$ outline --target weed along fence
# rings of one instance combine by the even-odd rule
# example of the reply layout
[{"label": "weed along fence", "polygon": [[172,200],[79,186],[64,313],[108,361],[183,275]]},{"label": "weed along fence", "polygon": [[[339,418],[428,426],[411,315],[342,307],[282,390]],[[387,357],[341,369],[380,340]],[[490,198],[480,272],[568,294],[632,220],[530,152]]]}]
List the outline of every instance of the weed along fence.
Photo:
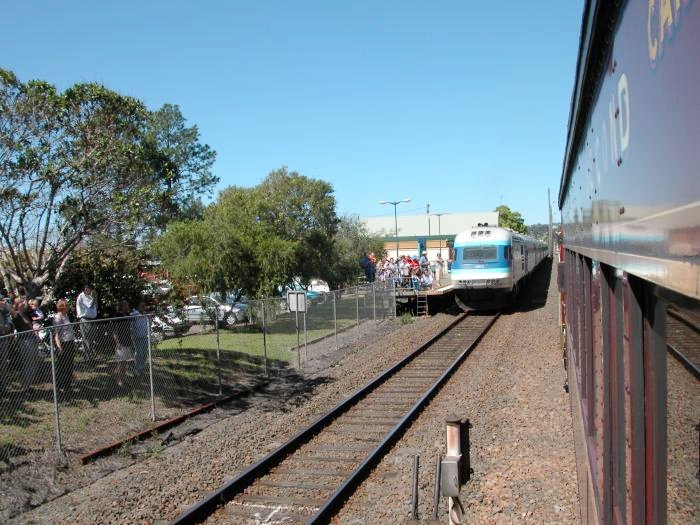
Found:
[{"label": "weed along fence", "polygon": [[285,299],[276,298],[250,302],[247,306],[246,319],[227,324],[215,320],[218,315],[205,316],[198,322],[189,323],[175,334],[151,315],[133,316],[77,323],[0,336],[0,476],[12,475],[19,465],[43,465],[49,468],[68,453],[75,457],[130,437],[160,422],[185,414],[204,404],[238,395],[284,374],[299,374],[314,365],[315,360],[341,358],[343,351],[343,341],[361,334],[374,323],[395,316],[394,290],[389,283],[377,283],[326,293],[307,303],[305,312],[290,311]]}]

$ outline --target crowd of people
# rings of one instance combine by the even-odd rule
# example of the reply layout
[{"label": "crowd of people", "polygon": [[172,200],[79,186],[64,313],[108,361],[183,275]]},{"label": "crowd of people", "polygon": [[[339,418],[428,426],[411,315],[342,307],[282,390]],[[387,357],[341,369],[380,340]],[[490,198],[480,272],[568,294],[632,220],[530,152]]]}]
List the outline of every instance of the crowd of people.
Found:
[{"label": "crowd of people", "polygon": [[113,344],[115,365],[113,373],[117,387],[123,387],[127,371],[131,365],[135,377],[143,373],[147,363],[149,322],[144,301],[138,301],[132,309],[126,301],[120,305],[116,317],[106,322],[98,321],[98,306],[97,293],[91,284],[86,284],[75,300],[75,312],[71,312],[70,304],[65,298],[55,302],[55,312],[48,315],[42,310],[40,301],[35,298],[27,298],[25,289],[21,287],[11,293],[2,289],[0,300],[0,396],[7,390],[11,367],[18,369],[18,380],[22,391],[28,390],[35,381],[42,354],[54,354],[57,391],[60,397],[66,398],[71,396],[76,356],[81,352],[85,361],[94,361],[101,349],[110,348],[109,341]]},{"label": "crowd of people", "polygon": [[402,255],[396,260],[392,257],[384,256],[378,261],[373,253],[366,254],[360,261],[360,265],[365,273],[365,277],[368,282],[393,280],[396,286],[421,290],[436,289],[440,287],[440,283],[445,272],[446,262],[443,258],[441,253],[438,253],[434,261],[429,261],[427,251],[423,251],[420,257],[415,256]]}]

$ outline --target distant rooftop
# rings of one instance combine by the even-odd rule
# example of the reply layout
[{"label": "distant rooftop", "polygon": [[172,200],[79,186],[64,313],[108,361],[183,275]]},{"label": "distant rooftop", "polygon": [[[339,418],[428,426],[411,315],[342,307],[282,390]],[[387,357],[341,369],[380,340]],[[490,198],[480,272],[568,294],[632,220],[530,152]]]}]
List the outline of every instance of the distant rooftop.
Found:
[{"label": "distant rooftop", "polygon": [[[440,235],[452,237],[463,231],[480,223],[485,223],[496,226],[498,222],[498,212],[493,211],[489,212],[464,212],[444,214],[439,218],[434,215],[421,214],[415,215],[401,215],[397,216],[398,237],[424,237],[429,235],[434,236]],[[395,222],[393,214],[377,217],[362,218],[369,231],[376,234],[382,232],[388,237],[393,237],[395,233]]]}]

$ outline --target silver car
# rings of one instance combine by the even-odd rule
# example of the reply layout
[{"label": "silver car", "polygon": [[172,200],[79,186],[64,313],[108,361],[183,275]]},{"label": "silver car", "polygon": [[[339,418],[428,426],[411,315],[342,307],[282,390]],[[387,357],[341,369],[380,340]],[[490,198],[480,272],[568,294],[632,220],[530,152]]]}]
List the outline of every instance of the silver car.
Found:
[{"label": "silver car", "polygon": [[211,323],[216,319],[221,323],[228,325],[235,324],[238,320],[233,306],[221,303],[211,297],[203,296],[192,296],[187,299],[184,309],[184,316],[187,321],[194,323],[203,323],[201,324]]}]

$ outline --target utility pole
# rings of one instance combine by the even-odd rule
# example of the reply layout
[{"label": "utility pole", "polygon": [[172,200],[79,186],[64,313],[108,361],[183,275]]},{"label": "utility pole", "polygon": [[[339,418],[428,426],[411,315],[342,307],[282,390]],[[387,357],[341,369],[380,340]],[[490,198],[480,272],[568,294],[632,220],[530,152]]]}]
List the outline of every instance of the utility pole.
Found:
[{"label": "utility pole", "polygon": [[430,236],[431,225],[430,224],[430,203],[427,203],[426,206],[426,211],[428,222],[428,236]]}]

